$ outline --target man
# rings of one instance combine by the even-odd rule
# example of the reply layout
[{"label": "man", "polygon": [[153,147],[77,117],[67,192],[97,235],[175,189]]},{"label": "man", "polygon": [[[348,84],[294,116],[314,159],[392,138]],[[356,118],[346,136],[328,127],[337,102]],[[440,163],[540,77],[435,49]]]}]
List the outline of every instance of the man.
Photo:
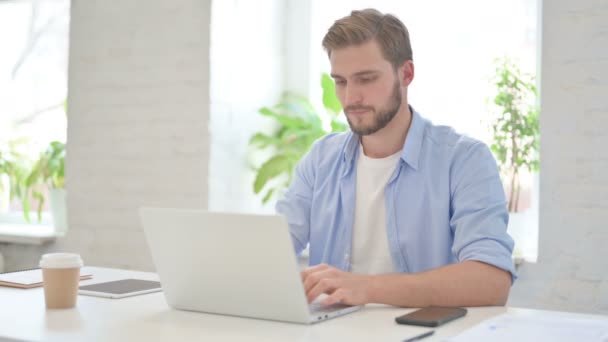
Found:
[{"label": "man", "polygon": [[513,242],[506,232],[508,216],[505,197],[494,158],[486,145],[474,139],[457,134],[450,127],[435,126],[409,106],[407,89],[414,77],[414,67],[408,31],[400,19],[368,8],[336,21],[324,38],[323,45],[329,57],[337,95],[343,106],[351,132],[329,135],[318,140],[297,166],[293,181],[282,200],[277,203],[277,211],[287,217],[294,246],[298,254],[309,244],[311,266],[301,273],[309,302],[324,293],[328,295],[322,303],[328,305],[338,302],[355,305],[373,302],[399,306],[420,307],[431,305],[456,306],[505,305],[515,273],[511,257]]}]

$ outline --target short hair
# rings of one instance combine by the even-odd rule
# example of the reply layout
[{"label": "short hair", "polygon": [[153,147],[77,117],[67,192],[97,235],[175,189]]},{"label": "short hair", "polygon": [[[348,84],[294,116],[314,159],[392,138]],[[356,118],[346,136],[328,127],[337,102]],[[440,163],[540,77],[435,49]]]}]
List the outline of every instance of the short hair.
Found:
[{"label": "short hair", "polygon": [[327,53],[330,57],[333,50],[355,45],[359,45],[369,41],[374,40],[379,44],[384,58],[392,64],[395,70],[407,60],[413,60],[412,50],[408,31],[405,25],[396,16],[389,14],[384,14],[375,9],[356,10],[352,11],[350,15],[335,21],[328,31],[323,39],[322,44]]}]

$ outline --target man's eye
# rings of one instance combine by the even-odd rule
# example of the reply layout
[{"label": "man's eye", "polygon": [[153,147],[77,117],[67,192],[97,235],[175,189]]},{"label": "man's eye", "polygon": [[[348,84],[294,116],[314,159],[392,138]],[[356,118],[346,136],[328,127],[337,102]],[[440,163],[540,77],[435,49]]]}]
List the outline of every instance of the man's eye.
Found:
[{"label": "man's eye", "polygon": [[366,78],[361,78],[360,81],[362,83],[369,83],[375,80],[375,77],[364,77]]},{"label": "man's eye", "polygon": [[335,81],[336,85],[338,85],[342,86],[346,84],[346,81],[342,80],[337,80]]}]

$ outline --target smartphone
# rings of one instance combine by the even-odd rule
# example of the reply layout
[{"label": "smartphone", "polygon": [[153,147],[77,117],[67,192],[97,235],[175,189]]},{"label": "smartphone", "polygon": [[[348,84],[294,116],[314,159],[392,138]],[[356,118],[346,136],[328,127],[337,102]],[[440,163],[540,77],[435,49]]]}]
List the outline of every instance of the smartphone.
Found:
[{"label": "smartphone", "polygon": [[436,327],[453,320],[466,315],[467,311],[465,308],[453,307],[449,307],[429,306],[395,318],[397,323],[402,324],[432,327]]}]

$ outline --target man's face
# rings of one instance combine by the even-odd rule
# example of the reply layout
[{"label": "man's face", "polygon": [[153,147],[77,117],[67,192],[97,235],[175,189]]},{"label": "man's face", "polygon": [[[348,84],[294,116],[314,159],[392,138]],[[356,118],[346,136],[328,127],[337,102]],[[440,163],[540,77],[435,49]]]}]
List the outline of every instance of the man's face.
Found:
[{"label": "man's face", "polygon": [[395,116],[399,110],[402,103],[402,84],[398,76],[400,72],[394,70],[390,62],[384,59],[377,43],[373,40],[360,45],[333,50],[330,57],[330,61],[332,69],[331,73],[336,83],[336,93],[342,105],[352,131],[362,136],[373,134],[385,127]]}]

